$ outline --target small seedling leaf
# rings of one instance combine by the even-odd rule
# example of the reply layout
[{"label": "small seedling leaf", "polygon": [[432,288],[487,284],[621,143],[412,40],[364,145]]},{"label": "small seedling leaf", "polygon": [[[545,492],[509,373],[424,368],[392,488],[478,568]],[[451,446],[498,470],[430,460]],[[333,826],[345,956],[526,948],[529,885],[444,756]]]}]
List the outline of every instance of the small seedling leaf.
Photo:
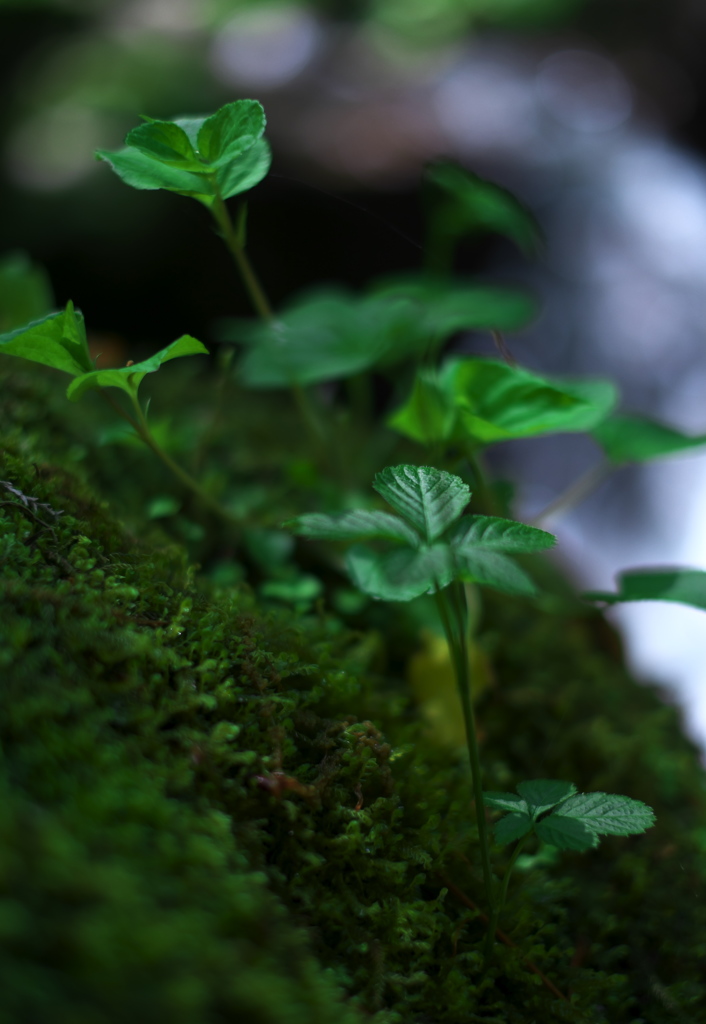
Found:
[{"label": "small seedling leaf", "polygon": [[647,461],[664,456],[706,445],[706,434],[692,436],[686,435],[668,426],[643,416],[631,415],[615,415],[608,418],[594,428],[591,433],[610,461],[616,464]]},{"label": "small seedling leaf", "polygon": [[186,170],[199,172],[202,168],[189,138],[183,129],[173,122],[167,121],[151,121],[142,124],[129,132],[125,140],[127,146],[137,149],[153,161]]},{"label": "small seedling leaf", "polygon": [[521,812],[513,812],[502,818],[493,825],[493,833],[495,841],[498,845],[503,845],[520,839],[529,834],[533,828],[533,823],[529,814]]},{"label": "small seedling leaf", "polygon": [[418,550],[405,547],[382,554],[360,545],[354,545],[346,554],[346,566],[355,585],[364,592],[377,599],[395,601],[409,601],[431,590],[442,589],[453,579],[453,569],[450,563],[448,546],[438,545]]},{"label": "small seedling leaf", "polygon": [[655,817],[653,810],[643,802],[624,796],[597,792],[573,795],[563,802],[556,811],[543,821],[555,822],[559,819],[577,821],[598,835],[625,835],[641,833],[654,825]]},{"label": "small seedling leaf", "polygon": [[526,800],[517,794],[501,792],[490,792],[483,792],[483,799],[486,806],[506,811],[515,812],[521,812],[525,814],[529,814],[529,808]]},{"label": "small seedling leaf", "polygon": [[137,189],[146,190],[164,189],[182,195],[194,197],[208,204],[213,200],[213,189],[206,176],[196,174],[159,161],[132,147],[128,147],[118,151],[96,150],[96,157],[108,163],[116,174],[127,184]]},{"label": "small seedling leaf", "polygon": [[136,395],[140,384],[146,374],[156,372],[162,364],[175,358],[197,354],[208,354],[208,350],[201,342],[189,335],[184,335],[168,346],[142,362],[118,369],[95,370],[84,374],[72,381],[67,390],[67,397],[75,402],[88,390],[106,387],[117,387],[132,395]]},{"label": "small seedling leaf", "polygon": [[386,468],[376,475],[373,484],[374,489],[398,512],[406,518],[422,535],[428,544],[437,539],[463,512],[471,497],[470,489],[459,477],[431,467],[401,465]]},{"label": "small seedling leaf", "polygon": [[580,820],[555,814],[551,814],[535,824],[534,829],[538,837],[547,843],[560,849],[567,850],[584,851],[599,845],[599,839],[595,832]]},{"label": "small seedling leaf", "polygon": [[618,593],[590,592],[583,594],[584,599],[612,604],[633,601],[668,601],[687,605],[706,611],[706,571],[695,569],[631,569],[618,576]]},{"label": "small seedling leaf", "polygon": [[268,142],[264,139],[260,139],[240,156],[229,161],[218,168],[217,179],[220,192],[224,200],[253,188],[267,175],[271,164],[271,152]]},{"label": "small seedling leaf", "polygon": [[313,513],[300,516],[283,524],[297,534],[312,539],[344,540],[385,539],[405,542],[412,547],[419,547],[420,536],[400,518],[384,511],[370,510],[356,510],[336,515]]},{"label": "small seedling leaf", "polygon": [[576,788],[572,783],[555,780],[545,780],[541,779],[522,782],[517,787],[518,793],[526,800],[532,814],[535,818],[559,804],[576,793]]},{"label": "small seedling leaf", "polygon": [[457,577],[461,580],[491,587],[505,593],[523,596],[535,596],[537,589],[529,576],[507,556],[497,551],[473,547],[460,549],[450,548]]},{"label": "small seedling leaf", "polygon": [[87,344],[83,316],[74,310],[73,304],[69,302],[64,312],[50,314],[42,319],[18,328],[0,336],[0,353],[16,356],[54,368],[70,374],[75,377],[84,374],[93,367]]},{"label": "small seedling leaf", "polygon": [[219,109],[216,113],[205,119],[198,130],[197,145],[200,156],[209,163],[220,166],[240,156],[260,139],[264,132],[266,124],[265,112],[261,104],[256,100],[242,99],[227,104]]},{"label": "small seedling leaf", "polygon": [[514,521],[492,516],[476,515],[469,515],[464,517],[452,527],[448,539],[455,551],[462,552],[470,548],[478,548],[488,551],[500,551],[508,553],[529,553],[551,548],[556,542],[556,537],[548,532]]}]

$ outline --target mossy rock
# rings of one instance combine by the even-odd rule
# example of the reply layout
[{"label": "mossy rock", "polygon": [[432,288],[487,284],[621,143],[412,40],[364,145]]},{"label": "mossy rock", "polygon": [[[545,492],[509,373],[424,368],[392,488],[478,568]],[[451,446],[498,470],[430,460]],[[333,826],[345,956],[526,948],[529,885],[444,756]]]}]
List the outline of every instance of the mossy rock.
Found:
[{"label": "mossy rock", "polygon": [[[354,632],[324,610],[304,615],[260,607],[247,588],[207,589],[187,565],[181,548],[130,534],[79,479],[17,433],[6,438],[0,458],[0,661],[1,695],[0,1024],[134,1024],[166,1020],[174,1024],[398,1024],[542,1024],[552,1021],[665,1024],[706,1019],[704,877],[706,830],[704,772],[673,708],[627,675],[614,635],[599,615],[551,615],[522,602],[487,598],[479,638],[495,678],[477,703],[487,788],[508,789],[524,778],[551,777],[644,800],[655,808],[659,823],[644,836],[606,839],[598,850],[582,856],[537,849],[522,861],[501,925],[507,934],[490,966],[482,965],[482,888],[465,759],[431,743],[407,694],[402,671],[415,642],[411,622],[391,628],[400,606],[373,608],[387,643],[385,667],[365,631]],[[509,851],[495,850],[495,863],[502,869]]]}]

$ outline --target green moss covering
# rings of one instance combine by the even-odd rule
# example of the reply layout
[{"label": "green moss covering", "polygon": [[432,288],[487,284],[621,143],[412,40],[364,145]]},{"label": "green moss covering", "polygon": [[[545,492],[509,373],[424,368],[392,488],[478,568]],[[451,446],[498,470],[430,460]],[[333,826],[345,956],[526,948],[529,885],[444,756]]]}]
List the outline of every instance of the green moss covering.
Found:
[{"label": "green moss covering", "polygon": [[521,778],[554,777],[644,800],[656,809],[658,826],[643,836],[605,840],[597,851],[581,856],[528,847],[500,924],[510,939],[487,970],[481,962],[483,923],[473,906],[483,900],[474,829],[469,822],[466,760],[429,743],[401,677],[418,638],[418,628],[394,606],[374,606],[356,633],[322,610],[307,615],[261,608],[246,587],[208,591],[175,545],[127,532],[58,456],[58,438],[5,413],[0,477],[15,489],[0,488],[0,737],[2,756],[0,816],[0,1024],[135,1024],[165,1020],[177,1024],[360,1024],[544,1024],[549,1021],[663,1024],[706,1019],[704,873],[706,841],[705,775],[673,709],[627,676],[613,634],[599,616],[553,616],[524,603],[487,597],[480,637],[495,679],[477,705],[489,788],[512,788]]}]

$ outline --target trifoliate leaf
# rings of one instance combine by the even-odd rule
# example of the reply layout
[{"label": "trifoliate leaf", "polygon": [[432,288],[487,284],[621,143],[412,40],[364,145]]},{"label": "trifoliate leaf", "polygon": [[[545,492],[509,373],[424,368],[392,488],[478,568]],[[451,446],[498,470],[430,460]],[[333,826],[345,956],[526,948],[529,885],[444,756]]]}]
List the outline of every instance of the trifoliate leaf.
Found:
[{"label": "trifoliate leaf", "polygon": [[453,570],[450,563],[448,546],[443,544],[417,550],[406,547],[381,554],[361,545],[354,545],[346,554],[346,565],[352,580],[357,587],[374,598],[395,601],[409,601],[433,589],[443,589],[453,578]]},{"label": "trifoliate leaf", "polygon": [[302,515],[283,524],[297,534],[312,539],[348,540],[385,539],[403,541],[415,548],[419,546],[420,540],[419,535],[400,518],[384,511],[370,510],[356,510],[336,515],[328,515],[316,513]]},{"label": "trifoliate leaf", "polygon": [[436,539],[462,514],[471,497],[470,489],[459,477],[434,468],[408,465],[401,465],[394,467],[388,467],[376,475],[373,484],[374,489],[418,530],[429,544]]},{"label": "trifoliate leaf", "polygon": [[685,569],[640,569],[627,571],[620,574],[618,580],[619,589],[617,593],[589,592],[583,594],[584,599],[592,601],[600,601],[612,604],[621,602],[654,600],[680,603],[706,611],[706,571],[702,570]]},{"label": "trifoliate leaf", "polygon": [[184,335],[174,342],[148,359],[132,365],[117,369],[95,370],[78,377],[67,388],[67,397],[74,401],[78,400],[86,391],[104,387],[117,387],[132,395],[136,395],[139,385],[146,374],[156,372],[163,363],[175,358],[196,354],[208,354],[208,349],[196,339],[188,335]]},{"label": "trifoliate leaf", "polygon": [[503,845],[517,840],[527,835],[531,832],[533,827],[532,820],[527,813],[519,812],[513,812],[502,818],[493,825],[493,833],[495,841],[498,845]]}]

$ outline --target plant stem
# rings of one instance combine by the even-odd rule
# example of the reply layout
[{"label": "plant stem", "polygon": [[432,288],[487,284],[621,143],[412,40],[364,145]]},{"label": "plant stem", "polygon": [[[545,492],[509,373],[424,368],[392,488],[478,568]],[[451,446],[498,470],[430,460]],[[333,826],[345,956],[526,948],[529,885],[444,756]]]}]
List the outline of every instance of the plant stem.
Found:
[{"label": "plant stem", "polygon": [[185,487],[194,493],[205,506],[232,525],[236,523],[235,518],[214,498],[160,446],[152,434],[138,399],[136,395],[130,395],[135,413],[135,418],[126,412],[112,396],[103,392],[105,398],[117,413],[131,425],[141,439],[169,469]]},{"label": "plant stem", "polygon": [[527,837],[524,837],[518,841],[506,870],[503,880],[499,898],[492,911],[489,924],[489,934],[495,935],[497,928],[499,915],[505,904],[510,876]]},{"label": "plant stem", "polygon": [[[498,920],[494,898],[488,839],[475,718],[472,700],[468,639],[468,613],[465,594],[462,584],[455,582],[450,585],[450,597],[443,591],[437,591],[435,595],[439,612],[454,663],[458,690],[463,711],[474,795],[484,883],[491,922]],[[486,939],[484,954],[486,961],[492,953],[495,931],[489,927]],[[455,630],[452,622],[455,618]]]},{"label": "plant stem", "polygon": [[218,194],[211,208],[214,217],[221,230],[225,243],[234,259],[255,309],[264,320],[273,320],[273,312],[268,300],[248,258],[244,247],[235,230],[227,207],[224,200]]}]

